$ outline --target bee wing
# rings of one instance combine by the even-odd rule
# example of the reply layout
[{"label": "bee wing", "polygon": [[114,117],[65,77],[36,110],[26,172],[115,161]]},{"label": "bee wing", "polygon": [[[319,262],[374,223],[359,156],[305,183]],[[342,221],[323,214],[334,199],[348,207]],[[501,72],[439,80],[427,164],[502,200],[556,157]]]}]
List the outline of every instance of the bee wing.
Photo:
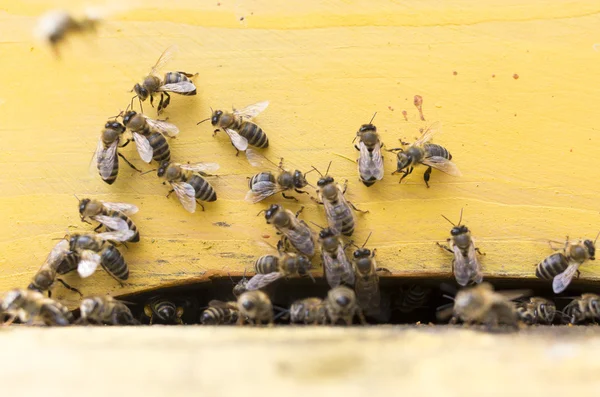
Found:
[{"label": "bee wing", "polygon": [[365,180],[369,180],[372,176],[377,180],[381,180],[384,174],[383,161],[380,144],[377,143],[373,151],[369,152],[367,146],[362,142],[359,143],[360,152],[359,163],[358,161],[360,175]]},{"label": "bee wing", "polygon": [[95,252],[88,250],[86,250],[80,253],[80,260],[78,264],[77,270],[81,278],[85,278],[90,276],[93,274],[100,263],[101,259],[100,255]]},{"label": "bee wing", "polygon": [[136,213],[139,211],[138,207],[132,204],[124,203],[103,202],[103,204],[107,209],[111,210],[118,211],[126,215],[131,215]]},{"label": "bee wing", "polygon": [[261,168],[273,168],[273,163],[270,162],[266,157],[259,153],[255,150],[249,148],[245,152],[248,162],[254,167]]},{"label": "bee wing", "polygon": [[246,107],[238,110],[234,109],[233,114],[244,119],[249,120],[255,117],[267,108],[269,104],[269,101],[263,101],[247,106]]},{"label": "bee wing", "polygon": [[196,86],[192,82],[188,80],[184,80],[176,83],[171,83],[163,85],[159,87],[158,91],[167,92],[172,92],[182,94],[196,92]]},{"label": "bee wing", "polygon": [[273,272],[266,274],[257,274],[250,279],[247,284],[246,287],[247,290],[255,290],[263,288],[266,286],[282,277],[283,277],[281,273],[277,272]]},{"label": "bee wing", "polygon": [[352,286],[355,282],[355,274],[352,265],[348,259],[345,252],[343,244],[338,244],[337,255],[339,259],[340,265],[343,269],[342,280],[347,284]]},{"label": "bee wing", "polygon": [[231,129],[226,128],[225,131],[228,135],[230,138],[232,143],[236,149],[240,150],[241,151],[245,151],[248,147],[248,142],[246,138],[241,136],[235,131]]},{"label": "bee wing", "polygon": [[122,242],[127,241],[132,238],[135,233],[127,227],[126,230],[121,229],[113,231],[101,233],[97,233],[97,237],[107,241],[118,241]]},{"label": "bee wing", "polygon": [[182,164],[181,163],[180,168],[191,171],[196,172],[204,173],[209,172],[213,172],[219,169],[220,168],[219,164],[215,163],[194,163],[192,164]]},{"label": "bee wing", "polygon": [[533,291],[528,289],[515,289],[517,290],[498,291],[494,291],[498,294],[501,295],[506,299],[511,301],[531,295]]},{"label": "bee wing", "polygon": [[138,153],[140,157],[144,162],[148,163],[152,160],[153,156],[153,150],[147,138],[139,133],[133,132],[132,134],[135,142]]},{"label": "bee wing", "polygon": [[171,123],[161,120],[155,120],[148,117],[144,115],[146,121],[150,126],[154,130],[163,134],[169,137],[173,137],[177,135],[179,131],[178,127]]},{"label": "bee wing", "polygon": [[424,158],[421,162],[422,164],[430,166],[443,172],[453,176],[462,176],[462,174],[456,165],[452,161],[440,156],[432,156]]},{"label": "bee wing", "polygon": [[98,170],[102,178],[105,179],[109,178],[112,174],[115,158],[117,151],[119,140],[114,141],[105,151],[102,141],[103,140],[99,140],[96,153]]},{"label": "bee wing", "polygon": [[554,293],[558,294],[564,291],[568,286],[577,272],[580,264],[576,262],[571,262],[568,266],[566,270],[554,277],[552,285]]},{"label": "bee wing", "polygon": [[[122,231],[129,230],[129,226],[126,221],[122,219],[117,217],[101,215],[91,217],[99,222],[103,224],[108,228],[114,231]],[[115,241],[120,241],[119,239]]]},{"label": "bee wing", "polygon": [[230,309],[237,310],[237,304],[234,302],[226,302],[218,300],[210,300],[208,304],[209,307],[212,307],[226,309]]},{"label": "bee wing", "polygon": [[481,266],[478,260],[476,251],[474,243],[472,242],[469,247],[468,254],[468,259],[470,275],[470,279],[478,284],[482,282],[483,278],[483,275],[481,271]]},{"label": "bee wing", "polygon": [[69,251],[69,242],[65,239],[58,242],[53,248],[44,262],[54,268],[54,267],[59,265]]},{"label": "bee wing", "polygon": [[151,69],[150,73],[153,75],[158,76],[159,71],[174,57],[178,50],[178,45],[172,45],[166,49],[161,55],[155,64]]},{"label": "bee wing", "polygon": [[251,190],[248,191],[245,197],[245,201],[252,203],[257,203],[281,191],[276,184],[268,181],[262,181],[254,184]]},{"label": "bee wing", "polygon": [[294,216],[293,220],[297,223],[293,229],[285,229],[281,230],[283,234],[287,237],[293,246],[297,248],[300,247],[306,247],[306,241],[309,240],[313,243],[313,246],[310,248],[311,252],[300,252],[305,255],[310,256],[314,256],[314,245],[313,238],[311,230],[303,221],[298,221]]},{"label": "bee wing", "polygon": [[195,189],[189,184],[185,182],[176,182],[171,184],[179,200],[184,208],[190,213],[194,213],[196,208],[196,204]]},{"label": "bee wing", "polygon": [[470,279],[470,273],[469,268],[467,264],[467,259],[462,254],[459,247],[453,244],[452,245],[452,249],[454,253],[453,270],[455,278],[458,284],[464,287],[467,285]]},{"label": "bee wing", "polygon": [[433,138],[433,136],[441,132],[441,123],[437,121],[433,123],[424,131],[419,139],[417,139],[413,145],[418,146],[425,144]]}]

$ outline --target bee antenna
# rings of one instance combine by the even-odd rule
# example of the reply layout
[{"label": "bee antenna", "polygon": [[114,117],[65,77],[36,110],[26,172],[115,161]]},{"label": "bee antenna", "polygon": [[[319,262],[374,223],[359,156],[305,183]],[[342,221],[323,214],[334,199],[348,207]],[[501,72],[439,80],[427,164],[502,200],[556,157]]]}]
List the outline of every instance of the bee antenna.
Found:
[{"label": "bee antenna", "polygon": [[369,123],[370,124],[372,124],[372,122],[374,119],[377,113],[378,112],[375,112],[372,118]]},{"label": "bee antenna", "polygon": [[354,143],[356,139],[359,135],[358,133],[357,133],[354,138],[352,142],[353,143]]},{"label": "bee antenna", "polygon": [[244,271],[242,278],[242,280],[246,279],[246,276],[247,268],[245,268]]},{"label": "bee antenna", "polygon": [[148,173],[157,171],[157,169],[152,169],[150,170],[142,173],[139,175],[144,175]]},{"label": "bee antenna", "polygon": [[462,221],[463,213],[464,208],[461,208],[460,216],[458,224],[459,227]]},{"label": "bee antenna", "polygon": [[331,160],[327,168],[325,176],[326,175],[328,175],[329,170],[332,163],[332,162]]},{"label": "bee antenna", "polygon": [[364,248],[365,246],[372,234],[372,232],[370,232],[366,239],[361,248]]},{"label": "bee antenna", "polygon": [[197,123],[197,125],[198,125],[206,121],[210,120],[210,116],[209,118],[203,120]]},{"label": "bee antenna", "polygon": [[266,211],[265,209],[261,210],[256,216],[258,216],[262,214],[263,212],[267,212]]},{"label": "bee antenna", "polygon": [[313,170],[317,172],[322,178],[323,176],[323,175],[316,167],[312,166],[311,166]]},{"label": "bee antenna", "polygon": [[449,219],[444,215],[442,213],[441,216],[454,226],[458,226],[456,225]]},{"label": "bee antenna", "polygon": [[325,229],[325,228],[315,223],[316,222],[308,221],[311,223],[316,226],[322,230]]},{"label": "bee antenna", "polygon": [[311,184],[308,182],[307,181],[307,185],[313,188],[314,189],[316,189],[316,187]]},{"label": "bee antenna", "polygon": [[227,273],[232,283],[233,284],[235,285],[236,284],[232,277],[231,276],[230,272]]},{"label": "bee antenna", "polygon": [[81,201],[77,196],[76,194],[73,194],[75,198],[79,201]]},{"label": "bee antenna", "polygon": [[596,242],[600,236],[600,230],[596,237],[594,241],[594,245],[595,247]]}]

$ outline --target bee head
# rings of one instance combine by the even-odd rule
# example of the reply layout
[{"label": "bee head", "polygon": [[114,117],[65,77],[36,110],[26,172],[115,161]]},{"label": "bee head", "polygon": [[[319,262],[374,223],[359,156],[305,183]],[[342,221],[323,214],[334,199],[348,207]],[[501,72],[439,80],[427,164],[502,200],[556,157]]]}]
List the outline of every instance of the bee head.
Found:
[{"label": "bee head", "polygon": [[300,170],[295,170],[293,176],[293,183],[295,187],[295,188],[300,189],[306,186],[308,183],[304,175]]},{"label": "bee head", "polygon": [[323,176],[325,177],[321,177],[317,183],[317,186],[322,187],[323,187],[334,182],[334,178],[330,176]]},{"label": "bee head", "polygon": [[216,126],[219,122],[220,119],[223,114],[224,113],[220,110],[217,110],[213,112],[211,119],[211,124],[214,126]]},{"label": "bee head", "polygon": [[412,162],[412,157],[409,153],[402,151],[401,151],[397,153],[397,170],[401,170],[409,166]]},{"label": "bee head", "polygon": [[469,231],[469,230],[466,226],[462,225],[460,226],[456,226],[451,229],[451,234],[452,236],[456,236],[470,232]]},{"label": "bee head", "polygon": [[353,254],[353,257],[357,259],[365,257],[369,257],[371,255],[371,251],[368,249],[364,248],[360,248],[360,249],[355,250]]},{"label": "bee head", "polygon": [[170,163],[170,162],[166,160],[162,162],[161,163],[157,171],[158,178],[159,177],[163,177]]},{"label": "bee head", "polygon": [[138,113],[134,111],[128,111],[123,117],[123,124],[126,126],[130,123],[131,119]]},{"label": "bee head", "polygon": [[276,204],[272,204],[265,212],[265,218],[267,221],[267,223],[271,223],[272,218],[278,213],[281,208],[281,206]]},{"label": "bee head", "polygon": [[138,83],[134,85],[134,91],[141,101],[145,101],[148,98],[149,94],[147,89],[143,86]]},{"label": "bee head", "polygon": [[335,236],[335,233],[329,228],[323,228],[319,233],[319,237],[320,239],[324,239]]},{"label": "bee head", "polygon": [[215,325],[217,324],[216,317],[215,317],[207,310],[205,310],[202,314],[200,318],[200,322],[204,325]]},{"label": "bee head", "polygon": [[91,200],[87,198],[85,199],[81,199],[79,202],[79,212],[82,216],[86,209]]},{"label": "bee head", "polygon": [[113,121],[108,121],[105,125],[105,129],[109,129],[114,130],[120,133],[124,132],[126,130],[125,129],[124,125],[119,122],[115,120],[111,120]]},{"label": "bee head", "polygon": [[361,134],[365,132],[371,131],[376,132],[376,127],[372,124],[363,124],[360,128],[358,132]]},{"label": "bee head", "polygon": [[584,246],[585,246],[588,252],[588,254],[591,260],[595,260],[595,247],[594,242],[593,242],[590,240],[585,240],[584,242]]}]

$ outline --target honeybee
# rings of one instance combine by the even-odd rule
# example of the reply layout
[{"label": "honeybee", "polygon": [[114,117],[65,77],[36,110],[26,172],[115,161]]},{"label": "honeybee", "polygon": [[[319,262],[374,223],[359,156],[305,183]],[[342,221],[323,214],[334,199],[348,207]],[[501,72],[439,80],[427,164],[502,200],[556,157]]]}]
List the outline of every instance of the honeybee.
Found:
[{"label": "honeybee", "polygon": [[183,324],[182,318],[184,311],[183,307],[178,306],[173,301],[157,296],[149,299],[144,307],[144,313],[147,318],[148,316],[151,326],[156,319],[161,324]]},{"label": "honeybee", "polygon": [[563,251],[552,254],[539,263],[536,269],[536,277],[547,280],[553,279],[552,285],[554,293],[558,294],[564,291],[568,286],[576,274],[579,275],[579,267],[584,264],[587,260],[595,260],[595,244],[598,238],[598,235],[595,241],[587,240],[577,243],[570,243],[567,236]]},{"label": "honeybee", "polygon": [[128,216],[137,213],[139,209],[133,204],[105,202],[98,200],[86,198],[79,200],[79,211],[82,222],[87,222],[86,218],[89,218],[105,226],[108,231],[122,231],[131,230],[133,233],[132,237],[126,241],[135,242],[139,242],[139,232],[136,226]]},{"label": "honeybee", "polygon": [[76,33],[82,33],[95,32],[97,25],[100,22],[99,15],[94,15],[91,10],[87,10],[86,15],[78,20],[67,12],[62,10],[52,10],[41,16],[36,27],[35,33],[37,37],[49,43],[57,56],[59,56],[59,52],[58,48],[61,42],[65,40],[67,36]]},{"label": "honeybee", "polygon": [[264,211],[267,224],[273,224],[276,229],[283,234],[286,240],[290,242],[293,247],[300,253],[312,258],[315,253],[315,245],[313,233],[307,224],[303,221],[298,219],[298,215],[303,211],[303,207],[295,214],[288,210],[277,204],[273,204],[266,210],[259,212],[259,216]]},{"label": "honeybee", "polygon": [[[457,166],[451,161],[452,155],[443,147],[439,145],[428,143],[439,130],[439,123],[435,123],[424,131],[421,137],[406,149],[402,148],[398,148],[390,149],[391,152],[397,152],[397,170],[392,173],[392,175],[399,173],[403,174],[399,181],[400,182],[407,176],[413,172],[414,166],[422,164],[428,167],[424,174],[424,180],[428,189],[430,176],[433,168],[437,169],[447,174],[454,176],[460,176],[462,175]],[[401,141],[402,146],[409,144]]]},{"label": "honeybee", "polygon": [[281,159],[278,167],[280,171],[276,178],[271,171],[261,172],[248,179],[249,190],[245,197],[245,201],[253,203],[257,203],[280,192],[284,198],[298,201],[296,197],[292,196],[287,196],[285,192],[292,189],[301,194],[308,194],[308,192],[300,190],[309,184],[305,177],[308,172],[304,174],[299,170],[288,171],[283,168],[283,157]]},{"label": "honeybee", "polygon": [[481,283],[483,279],[483,275],[480,264],[477,257],[477,253],[484,255],[475,246],[469,230],[465,225],[461,225],[463,211],[461,208],[461,213],[458,225],[456,225],[443,215],[441,216],[453,225],[451,232],[451,238],[446,239],[450,248],[437,243],[437,245],[454,255],[453,264],[453,272],[458,285],[465,286],[470,282]]},{"label": "honeybee", "polygon": [[312,266],[309,258],[305,255],[292,253],[284,253],[279,256],[271,255],[266,255],[261,257],[256,261],[255,266],[256,275],[249,280],[246,286],[246,290],[255,290],[263,288],[273,282],[283,277],[300,276],[306,275],[311,276],[309,270]]},{"label": "honeybee", "polygon": [[372,123],[377,112],[368,124],[363,124],[358,131],[353,142],[359,137],[359,145],[354,147],[359,151],[358,167],[360,180],[365,186],[370,187],[377,181],[383,179],[384,173],[384,168],[383,159],[381,151],[383,144],[380,140],[376,127]]},{"label": "honeybee", "polygon": [[351,202],[347,201],[344,195],[347,188],[347,179],[342,187],[334,181],[333,177],[327,175],[331,162],[328,167],[325,175],[321,174],[317,169],[313,167],[321,176],[317,184],[318,188],[317,193],[318,199],[310,197],[318,203],[324,205],[325,211],[329,226],[334,232],[342,234],[346,236],[351,236],[355,227],[355,223],[354,216],[350,207],[356,211],[364,213],[368,213],[369,211],[360,210],[354,206]]},{"label": "honeybee", "polygon": [[396,307],[400,312],[405,313],[409,313],[417,309],[424,307],[428,301],[431,293],[431,289],[429,288],[423,287],[416,284],[412,284],[402,288],[399,301],[395,303],[397,303]]},{"label": "honeybee", "polygon": [[40,292],[32,290],[16,289],[8,291],[0,301],[0,307],[1,311],[10,316],[9,324],[17,318],[22,323],[30,325],[42,324],[52,326],[65,326],[70,324],[73,320],[72,315],[68,309],[60,303],[49,298],[45,298]]},{"label": "honeybee", "polygon": [[237,305],[235,302],[231,302],[227,305],[223,305],[221,301],[212,301],[208,303],[208,308],[204,310],[200,318],[200,322],[204,325],[228,325],[235,324],[238,320],[239,316],[239,312],[237,309]]},{"label": "honeybee", "polygon": [[339,235],[330,228],[323,228],[319,234],[319,241],[321,248],[321,254],[324,272],[328,283],[331,288],[337,287],[341,284],[353,285],[355,281],[355,276],[352,265],[348,259],[345,252],[345,248],[341,240]]},{"label": "honeybee", "polygon": [[133,90],[140,102],[140,108],[143,101],[150,97],[150,102],[153,107],[153,96],[160,93],[160,101],[157,110],[158,114],[170,104],[170,97],[169,92],[187,96],[196,95],[196,87],[190,79],[190,78],[196,75],[180,71],[176,72],[166,72],[162,81],[158,73],[165,65],[171,60],[178,49],[176,45],[172,45],[163,52],[155,64],[151,69],[149,75],[145,77],[142,84],[135,84]]},{"label": "honeybee", "polygon": [[358,304],[355,293],[352,289],[344,286],[339,286],[329,290],[325,302],[325,307],[328,319],[335,325],[340,319],[347,325],[351,325],[353,321],[354,316],[358,316],[362,325],[366,324],[366,321],[359,305]]},{"label": "honeybee", "polygon": [[[168,198],[172,192],[175,192],[177,197],[185,209],[190,213],[194,213],[196,209],[197,200],[209,202],[216,201],[217,197],[215,190],[203,177],[208,175],[206,171],[216,171],[220,166],[214,163],[179,164],[179,163],[162,162],[157,173],[159,177],[164,177],[171,185],[173,189],[167,194]],[[203,211],[204,206],[198,202]]]},{"label": "honeybee", "polygon": [[80,318],[79,323],[87,323],[113,325],[139,325],[139,323],[133,316],[130,310],[124,302],[117,300],[110,296],[96,296],[86,298],[81,302],[80,309]]},{"label": "honeybee", "polygon": [[[262,101],[238,110],[234,109],[231,113],[218,110],[212,112],[211,121],[212,126],[217,127],[214,132],[213,137],[221,129],[225,131],[229,137],[238,155],[240,151],[246,151],[249,144],[258,148],[267,148],[269,144],[267,136],[261,128],[250,120],[254,118],[268,107],[270,101]],[[199,124],[210,119],[205,119],[196,124]]]},{"label": "honeybee", "polygon": [[117,155],[123,159],[134,171],[142,172],[128,161],[122,154],[118,152],[118,148],[126,146],[129,142],[129,140],[119,147],[119,144],[122,136],[125,131],[125,127],[120,123],[116,121],[108,121],[105,125],[97,145],[96,150],[91,162],[96,164],[100,175],[103,181],[109,184],[114,183],[118,175],[119,163]]},{"label": "honeybee", "polygon": [[556,312],[556,306],[552,301],[539,297],[532,297],[527,301],[515,303],[517,315],[520,321],[530,325],[537,324],[550,324],[553,322]]},{"label": "honeybee", "polygon": [[581,297],[573,299],[563,310],[564,314],[563,321],[571,324],[575,324],[583,322],[587,320],[595,322],[600,321],[600,296],[592,293],[581,294]]},{"label": "honeybee", "polygon": [[131,131],[136,147],[141,159],[147,163],[153,159],[160,164],[164,161],[170,161],[170,148],[165,136],[172,138],[179,134],[179,129],[175,125],[163,120],[155,120],[134,111],[127,111],[123,117],[123,125]]},{"label": "honeybee", "polygon": [[80,277],[85,278],[91,276],[95,271],[98,265],[102,266],[105,271],[119,282],[127,280],[129,275],[129,269],[123,257],[116,247],[107,241],[127,241],[133,233],[130,229],[126,231],[122,231],[101,233],[97,234],[93,233],[75,233],[67,236],[69,243],[69,249],[79,255],[80,259],[77,268]]},{"label": "honeybee", "polygon": [[307,298],[294,301],[291,305],[289,310],[290,316],[290,323],[296,323],[311,324],[315,325],[320,324],[325,324],[327,321],[327,317],[325,305],[322,299],[314,297],[312,298]]},{"label": "honeybee", "polygon": [[75,256],[69,251],[69,242],[62,238],[54,247],[34,277],[28,288],[30,290],[35,290],[41,292],[48,291],[48,297],[51,297],[51,289],[54,287],[56,280],[62,284],[67,288],[82,295],[80,291],[75,288],[70,286],[61,279],[57,277],[57,274],[64,274],[75,269],[69,264],[72,262],[71,258]]},{"label": "honeybee", "polygon": [[222,309],[226,309],[238,311],[238,317],[237,324],[242,325],[245,323],[255,324],[259,325],[263,323],[273,324],[274,319],[273,312],[273,306],[267,294],[259,290],[245,291],[237,298],[237,302],[225,302],[213,300],[209,304],[209,306]]},{"label": "honeybee", "polygon": [[379,284],[379,278],[380,274],[389,273],[388,269],[377,268],[375,258],[376,250],[372,251],[364,247],[371,235],[370,233],[363,246],[354,251],[352,263],[356,278],[354,288],[356,295],[358,304],[366,315],[376,314],[380,313],[381,295]]}]

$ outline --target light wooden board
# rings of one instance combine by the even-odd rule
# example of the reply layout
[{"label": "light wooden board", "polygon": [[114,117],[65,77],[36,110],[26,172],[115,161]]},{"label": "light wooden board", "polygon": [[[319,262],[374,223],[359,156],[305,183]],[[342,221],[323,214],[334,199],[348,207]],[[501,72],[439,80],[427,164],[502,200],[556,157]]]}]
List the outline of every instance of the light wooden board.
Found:
[{"label": "light wooden board", "polygon": [[[2,2],[0,17],[0,71],[4,77],[0,94],[0,120],[2,129],[0,195],[0,290],[26,286],[59,236],[87,226],[79,222],[74,195],[134,203],[142,209],[134,218],[142,233],[142,241],[123,251],[131,271],[130,282],[124,289],[102,272],[80,282],[73,276],[66,279],[87,293],[123,294],[214,274],[241,273],[258,256],[267,252],[260,240],[275,244],[274,230],[255,214],[280,197],[258,206],[243,203],[247,178],[258,171],[235,154],[224,133],[211,138],[212,126],[195,124],[210,115],[210,108],[229,108],[268,99],[272,104],[257,120],[270,137],[271,147],[264,153],[275,161],[283,156],[288,166],[308,170],[311,165],[324,169],[332,159],[331,175],[349,181],[348,198],[371,213],[359,216],[355,240],[360,243],[373,231],[369,245],[378,249],[379,263],[399,276],[450,275],[451,258],[433,244],[448,238],[450,226],[439,214],[457,220],[461,207],[480,248],[488,254],[482,261],[486,276],[534,278],[535,264],[549,254],[547,239],[593,238],[600,227],[597,200],[599,194],[598,97],[600,54],[592,46],[600,40],[600,5],[594,1],[577,1],[549,4],[545,1],[414,1],[396,2],[359,0],[351,2],[291,1],[153,1],[117,3],[129,11],[114,14],[94,37],[74,37],[64,50],[62,60],[54,59],[47,48],[31,39],[36,17],[51,7],[63,6],[78,13],[83,5],[73,1]],[[103,123],[128,105],[133,84],[141,80],[166,46],[176,43],[181,49],[171,68],[199,73],[197,97],[174,97],[165,115],[183,131],[171,144],[174,161],[217,161],[221,166],[218,179],[212,179],[220,199],[198,214],[186,213],[152,172],[141,177],[124,167],[114,186],[105,185],[88,167]],[[369,189],[358,183],[352,139],[358,127],[378,111],[375,121],[384,142],[395,147],[398,138],[413,140],[421,127],[439,120],[445,132],[434,140],[448,148],[465,176],[458,179],[433,171],[430,190],[423,185],[421,167],[400,186],[390,174],[395,164],[391,153],[385,157],[386,178]],[[323,210],[303,196],[304,218],[323,224]],[[583,279],[600,280],[600,267],[591,262],[582,268]],[[426,122],[420,122],[412,99],[417,93],[423,97]],[[146,170],[131,146],[123,153]],[[60,286],[55,293],[60,298],[74,299]]]}]

